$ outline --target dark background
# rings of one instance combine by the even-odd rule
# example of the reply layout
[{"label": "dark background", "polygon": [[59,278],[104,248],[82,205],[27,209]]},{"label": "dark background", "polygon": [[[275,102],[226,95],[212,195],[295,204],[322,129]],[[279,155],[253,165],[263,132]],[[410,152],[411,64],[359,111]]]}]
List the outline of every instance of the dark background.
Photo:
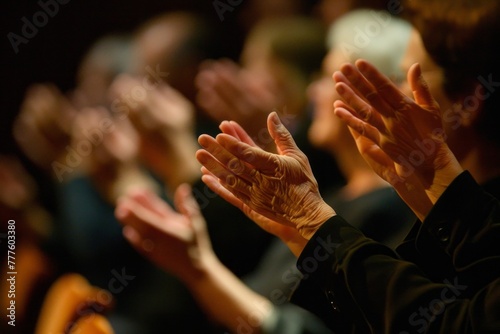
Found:
[{"label": "dark background", "polygon": [[20,44],[18,53],[16,54],[7,36],[9,32],[22,36],[21,30],[24,24],[21,20],[24,16],[32,23],[34,14],[42,9],[37,1],[12,0],[3,2],[0,12],[2,25],[1,36],[1,77],[2,85],[1,89],[0,130],[0,153],[19,153],[11,135],[12,122],[19,109],[26,89],[31,83],[53,81],[63,92],[73,88],[76,68],[83,54],[97,38],[107,33],[118,32],[130,32],[147,19],[166,11],[177,10],[190,10],[201,14],[215,25],[228,48],[230,57],[236,56],[241,43],[241,34],[237,28],[238,13],[244,10],[245,0],[231,12],[225,12],[224,21],[220,20],[211,0],[70,0],[67,4],[59,5],[59,11],[54,17],[50,17],[46,25],[38,29],[38,33],[25,44]]},{"label": "dark background", "polygon": [[[27,88],[33,83],[52,82],[65,93],[74,87],[76,70],[87,49],[100,37],[109,33],[132,32],[142,23],[155,16],[168,11],[183,10],[196,12],[212,23],[220,38],[226,57],[237,58],[245,35],[239,27],[238,15],[245,10],[245,0],[231,12],[227,11],[222,22],[213,4],[213,0],[70,0],[65,4],[59,4],[59,12],[49,19],[46,25],[38,28],[38,33],[25,44],[18,44],[19,52],[16,54],[7,36],[10,31],[22,37],[23,16],[33,23],[33,14],[43,10],[38,1],[18,0],[7,0],[0,6],[1,28],[1,43],[0,62],[1,66],[0,87],[0,155],[12,155],[17,156],[28,172],[37,182],[40,202],[51,212],[57,211],[57,205],[51,180],[47,173],[32,163],[21,151],[14,141],[12,134],[12,124],[18,112]],[[40,0],[44,2],[57,2],[57,0]]]}]

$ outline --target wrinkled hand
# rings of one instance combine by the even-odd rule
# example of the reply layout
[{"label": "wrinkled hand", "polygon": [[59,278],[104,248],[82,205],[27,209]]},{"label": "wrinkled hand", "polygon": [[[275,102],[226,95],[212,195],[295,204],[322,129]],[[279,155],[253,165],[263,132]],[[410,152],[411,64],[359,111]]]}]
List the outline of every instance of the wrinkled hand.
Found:
[{"label": "wrinkled hand", "polygon": [[182,185],[175,192],[175,205],[179,212],[175,212],[172,208],[153,193],[146,191],[134,191],[118,201],[115,213],[116,217],[124,226],[123,232],[128,241],[142,254],[163,269],[171,273],[187,283],[197,278],[202,271],[204,266],[215,257],[211,247],[205,223],[197,203],[192,196],[190,186]]},{"label": "wrinkled hand", "polygon": [[251,209],[272,221],[288,226],[296,228],[303,237],[308,240],[321,225],[336,212],[323,201],[319,192],[317,183],[312,173],[307,157],[298,149],[291,135],[281,122],[277,115],[274,111],[268,118],[268,130],[276,145],[278,154],[272,154],[242,141],[230,135],[220,134],[215,139],[207,135],[200,136],[199,143],[205,148],[197,152],[197,159],[206,169],[205,174],[216,178],[218,183]]},{"label": "wrinkled hand", "polygon": [[217,122],[229,119],[241,124],[259,146],[268,150],[273,148],[274,144],[266,130],[266,120],[268,115],[273,109],[278,111],[281,117],[285,116],[291,119],[292,115],[286,114],[286,101],[280,89],[263,75],[257,74],[241,68],[236,64],[228,60],[207,62],[196,78],[196,83],[198,90],[197,102],[206,113]]},{"label": "wrinkled hand", "polygon": [[360,59],[355,66],[347,64],[334,74],[337,91],[345,102],[335,101],[335,114],[343,119],[351,129],[361,154],[379,175],[394,186],[401,196],[422,220],[447,186],[462,170],[457,161],[445,142],[446,136],[443,127],[439,106],[430,94],[427,84],[422,76],[419,64],[412,66],[408,73],[408,81],[413,92],[414,100],[401,93],[397,87],[370,64]]},{"label": "wrinkled hand", "polygon": [[[214,176],[204,167],[202,167],[203,174],[202,179],[213,191],[230,203],[238,208],[248,217],[267,232],[274,235],[282,240],[296,256],[299,256],[307,242],[294,227],[286,226],[276,222],[258,213],[243,202],[222,186]],[[243,142],[253,147],[258,147],[240,125],[232,121],[225,121],[221,123],[220,128],[223,133],[230,135]]]}]

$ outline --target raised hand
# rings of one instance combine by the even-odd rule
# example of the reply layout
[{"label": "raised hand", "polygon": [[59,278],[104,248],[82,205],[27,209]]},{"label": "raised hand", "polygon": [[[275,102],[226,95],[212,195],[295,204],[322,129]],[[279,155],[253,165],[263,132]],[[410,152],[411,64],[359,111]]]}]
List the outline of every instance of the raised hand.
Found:
[{"label": "raised hand", "polygon": [[[202,167],[202,180],[216,193],[230,203],[240,209],[243,213],[267,232],[276,236],[282,240],[296,256],[299,256],[304,247],[307,242],[294,227],[286,226],[276,222],[260,214],[241,201],[219,183],[217,178],[204,167]],[[223,133],[230,135],[253,147],[258,147],[240,125],[233,121],[225,121],[221,123],[220,128]]]},{"label": "raised hand", "polygon": [[306,156],[298,149],[291,135],[281,122],[277,114],[274,112],[269,115],[268,124],[269,133],[275,142],[278,154],[273,154],[251,145],[231,135],[219,134],[216,139],[206,135],[200,136],[199,143],[205,148],[197,152],[197,159],[204,167],[205,180],[213,189],[217,182],[226,189],[240,201],[256,212],[272,221],[297,229],[303,238],[309,239],[323,222],[335,214],[332,208],[327,205],[320,196],[317,183],[313,175]]},{"label": "raised hand", "polygon": [[[120,75],[113,83],[110,89],[110,94],[112,98],[117,98],[128,107],[128,115],[137,127],[143,132],[160,131],[181,132],[188,131],[192,131],[194,126],[194,106],[180,93],[171,87],[165,84],[159,84],[153,88],[148,90],[144,89],[142,81],[128,75]],[[141,87],[145,94],[140,98],[134,98],[133,92],[136,87]]]},{"label": "raised hand", "polygon": [[185,182],[191,182],[199,178],[199,165],[193,157],[198,147],[194,133],[194,106],[181,94],[168,85],[160,84],[153,89],[145,92],[145,96],[141,99],[126,98],[135,87],[140,87],[141,81],[122,74],[113,84],[110,91],[111,95],[126,104],[129,118],[140,135],[140,157],[168,186],[172,191]]},{"label": "raised hand", "polygon": [[212,250],[204,221],[196,201],[192,196],[189,185],[182,185],[175,192],[175,202],[178,213],[152,192],[135,190],[119,200],[115,212],[116,217],[124,226],[123,232],[128,241],[142,254],[163,269],[171,273],[187,283],[193,281],[200,275],[203,266],[208,264],[215,256]]},{"label": "raised hand", "polygon": [[[208,115],[218,122],[229,119],[240,123],[259,146],[267,150],[271,150],[275,147],[272,139],[270,139],[266,130],[266,120],[268,115],[273,109],[286,112],[286,103],[283,93],[272,81],[265,78],[265,73],[260,75],[241,68],[236,64],[228,60],[207,62],[196,78],[196,82],[198,90],[197,102]],[[283,116],[293,117],[293,115],[282,115]]]},{"label": "raised hand", "polygon": [[418,64],[411,67],[408,73],[408,81],[413,92],[414,100],[405,95],[387,78],[368,62],[360,60],[355,65],[345,64],[339,72],[334,73],[337,91],[345,102],[335,101],[335,114],[345,121],[351,130],[361,153],[372,167],[380,176],[393,185],[398,192],[420,218],[424,217],[448,185],[462,170],[446,143],[446,135],[444,131],[439,106],[431,95]]}]

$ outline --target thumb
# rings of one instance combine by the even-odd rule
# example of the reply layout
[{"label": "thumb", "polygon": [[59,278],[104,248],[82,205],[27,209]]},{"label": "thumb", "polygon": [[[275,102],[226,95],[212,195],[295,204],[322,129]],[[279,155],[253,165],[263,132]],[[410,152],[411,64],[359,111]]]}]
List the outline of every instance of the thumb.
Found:
[{"label": "thumb", "polygon": [[194,216],[200,215],[200,210],[197,202],[192,196],[191,191],[191,187],[187,184],[181,184],[177,189],[174,195],[174,199],[175,205],[179,212],[191,218]]},{"label": "thumb", "polygon": [[421,69],[420,64],[416,63],[409,68],[408,75],[408,80],[409,84],[414,96],[415,100],[420,106],[428,108],[439,108],[438,104],[431,94],[428,84],[424,78]]},{"label": "thumb", "polygon": [[277,113],[273,111],[268,117],[267,124],[268,130],[276,145],[279,155],[289,155],[293,153],[296,154],[299,150],[291,134],[282,123]]},{"label": "thumb", "polygon": [[191,187],[187,184],[181,184],[177,189],[174,195],[174,199],[176,207],[180,213],[186,216],[191,222],[196,230],[204,229],[205,224],[199,205],[193,196]]}]

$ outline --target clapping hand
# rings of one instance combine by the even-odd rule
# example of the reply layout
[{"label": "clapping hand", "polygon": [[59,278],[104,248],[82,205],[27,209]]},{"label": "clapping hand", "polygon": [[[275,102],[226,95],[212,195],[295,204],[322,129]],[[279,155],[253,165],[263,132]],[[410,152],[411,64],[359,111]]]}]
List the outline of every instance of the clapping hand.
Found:
[{"label": "clapping hand", "polygon": [[128,112],[128,116],[140,136],[140,147],[139,154],[145,164],[161,177],[170,189],[174,190],[179,185],[185,182],[189,183],[199,178],[199,165],[193,157],[198,147],[194,136],[194,118],[195,114],[194,107],[182,94],[166,84],[160,84],[153,89],[145,91],[143,98],[139,99],[132,99],[128,97],[135,87],[141,87],[142,82],[130,76],[123,75],[116,79],[110,90],[110,94],[125,104]]},{"label": "clapping hand", "polygon": [[[230,193],[238,200],[231,202],[241,208],[249,207],[243,211],[252,218],[249,209],[268,219],[268,227],[261,225],[264,229],[269,230],[269,224],[276,223],[296,229],[304,239],[308,240],[321,225],[325,221],[336,213],[327,205],[320,196],[317,183],[312,173],[307,157],[298,149],[291,135],[281,122],[277,114],[273,112],[268,117],[268,130],[275,143],[278,154],[269,153],[253,145],[246,139],[234,135],[220,134],[215,138],[205,135],[200,136],[199,143],[205,148],[197,152],[197,158],[203,166],[204,180],[212,189],[224,197],[221,193]],[[244,130],[239,128],[239,133],[244,134]],[[218,185],[222,186],[226,190],[222,190]]]},{"label": "clapping hand", "polygon": [[387,78],[368,62],[360,60],[355,66],[347,64],[334,74],[336,89],[344,101],[335,101],[335,114],[345,121],[350,128],[359,149],[364,158],[379,175],[394,186],[398,192],[420,219],[424,218],[444,190],[462,170],[456,159],[445,142],[446,137],[438,104],[433,98],[417,64],[411,67],[408,73],[408,81],[413,92],[414,99],[407,97]]},{"label": "clapping hand", "polygon": [[137,190],[132,191],[118,201],[115,213],[116,217],[124,226],[123,233],[130,243],[142,254],[163,269],[173,274],[188,284],[196,280],[203,271],[203,267],[209,264],[215,257],[211,247],[204,219],[201,214],[196,200],[192,197],[190,187],[182,184],[175,192],[175,205],[179,212],[174,211],[171,207],[152,192]]},{"label": "clapping hand", "polygon": [[197,102],[209,116],[218,122],[229,119],[238,122],[260,147],[270,151],[275,148],[272,139],[270,139],[266,130],[266,120],[269,112],[275,109],[284,107],[286,103],[282,90],[271,80],[266,78],[266,73],[258,74],[240,67],[236,64],[228,60],[206,62],[196,79],[198,90]]}]

